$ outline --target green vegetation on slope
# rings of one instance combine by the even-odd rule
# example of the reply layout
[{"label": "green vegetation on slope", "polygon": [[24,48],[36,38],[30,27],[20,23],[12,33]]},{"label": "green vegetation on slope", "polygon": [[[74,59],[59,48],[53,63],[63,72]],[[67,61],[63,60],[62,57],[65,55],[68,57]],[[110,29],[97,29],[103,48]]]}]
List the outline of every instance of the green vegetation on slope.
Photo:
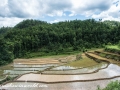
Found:
[{"label": "green vegetation on slope", "polygon": [[119,45],[108,45],[110,46],[106,46],[105,51],[113,53],[120,54],[120,50]]},{"label": "green vegetation on slope", "polygon": [[0,66],[8,63],[12,62],[14,58],[13,51],[13,44],[9,42],[7,42],[2,39],[0,39]]},{"label": "green vegetation on slope", "polygon": [[119,46],[117,45],[109,45],[111,46],[107,46],[107,48],[113,49],[120,50]]},{"label": "green vegetation on slope", "polygon": [[[16,58],[26,57],[32,54],[29,53],[39,52],[41,56],[43,52],[43,55],[51,54],[50,55],[54,54],[55,55],[62,53],[77,51],[81,51],[85,52],[86,50],[86,49],[102,47],[108,44],[109,43],[113,44],[117,44],[120,39],[120,25],[112,27],[110,25],[106,24],[103,22],[96,21],[93,19],[84,20],[84,21],[78,20],[68,21],[50,24],[46,22],[42,21],[34,20],[25,20],[22,22],[18,23],[15,27],[11,28],[6,28],[6,30],[2,36],[1,40],[5,41],[6,45],[3,49],[7,52],[4,53],[0,51],[0,55],[3,56],[3,53],[5,57],[0,58],[0,61],[1,59],[0,65],[5,63],[2,62],[6,61],[6,57],[8,57],[11,59],[8,61],[13,61],[11,60],[13,57]],[[10,48],[11,48],[11,50],[7,49]],[[8,54],[9,52],[9,56]]]},{"label": "green vegetation on slope", "polygon": [[104,21],[104,23],[112,27],[120,26],[120,22],[116,21],[113,21],[108,20]]},{"label": "green vegetation on slope", "polygon": [[98,63],[84,55],[82,55],[82,59],[76,61],[66,64],[67,66],[76,67],[85,67],[97,65]]}]

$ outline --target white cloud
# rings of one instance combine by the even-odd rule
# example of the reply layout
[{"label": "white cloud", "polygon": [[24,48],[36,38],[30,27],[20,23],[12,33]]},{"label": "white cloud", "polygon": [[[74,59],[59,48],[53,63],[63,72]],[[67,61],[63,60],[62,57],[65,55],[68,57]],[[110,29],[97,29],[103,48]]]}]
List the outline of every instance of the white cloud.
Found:
[{"label": "white cloud", "polygon": [[[71,2],[70,4],[69,0],[62,1],[60,0],[44,0],[46,1],[42,0],[0,0],[1,4],[0,2],[0,17],[2,20],[0,22],[1,24],[2,22],[1,27],[2,25],[7,26],[13,26],[13,25],[13,22],[11,25],[11,21],[14,17],[14,19],[16,18],[20,20],[17,21],[21,20],[28,18],[32,18],[34,19],[38,18],[42,18],[48,15],[49,16],[54,17],[52,16],[56,16],[61,17],[67,15],[63,12],[66,10],[71,6]],[[14,23],[15,24],[19,22],[16,21],[16,23]]]},{"label": "white cloud", "polygon": [[75,16],[76,15],[74,11],[71,11],[71,14],[69,14],[70,18],[72,16]]},{"label": "white cloud", "polygon": [[62,19],[56,19],[52,21],[49,22],[52,23],[56,23],[62,21],[66,21]]},{"label": "white cloud", "polygon": [[[71,16],[76,18],[76,16],[81,15],[85,16],[87,18],[91,18],[91,17],[96,19],[98,18],[102,18],[104,20],[108,19],[115,20],[119,20],[120,18],[120,4],[119,0],[0,0],[0,22],[2,27],[2,25],[7,26],[13,26],[20,21],[27,18],[40,19],[42,18],[42,20],[47,17],[49,16],[51,18],[49,22],[55,22],[60,21],[56,18],[61,18],[65,16],[68,17],[65,15]],[[70,12],[68,15],[66,12],[66,11]],[[16,21],[11,23],[12,20],[14,20]]]},{"label": "white cloud", "polygon": [[0,17],[0,27],[4,26],[8,26],[12,27],[17,23],[22,21],[24,19],[20,18],[14,18],[16,17],[11,18],[3,17],[4,18]]},{"label": "white cloud", "polygon": [[39,0],[8,0],[8,5],[9,9],[12,14],[13,17],[18,17],[22,18],[27,17],[35,17],[41,15],[42,12],[43,14],[44,8],[41,7],[43,7],[41,3],[39,3]]},{"label": "white cloud", "polygon": [[[104,11],[103,11],[99,14],[95,14],[91,16],[94,18],[100,18],[104,20],[102,21],[107,20],[111,20],[120,21],[120,5],[116,6],[115,4],[112,4],[110,8],[108,10]],[[116,3],[119,4],[120,4],[120,2]]]},{"label": "white cloud", "polygon": [[36,17],[41,16],[46,14],[50,15],[51,14],[59,16],[65,15],[62,13],[69,8],[70,5],[71,7],[71,2],[70,4],[69,0],[62,1],[60,0],[54,0],[56,1],[50,0],[44,0],[46,1],[42,0],[5,0],[6,1],[2,2],[3,1],[3,0],[0,0],[2,3],[1,2],[0,9],[0,11],[6,11],[1,13],[0,12],[0,16],[14,17],[18,17],[22,18],[27,17]]},{"label": "white cloud", "polygon": [[51,17],[57,16],[61,17],[62,16],[66,16],[66,14],[62,11],[55,11],[57,10],[54,11],[50,14],[46,14]]},{"label": "white cloud", "polygon": [[83,13],[89,11],[95,11],[93,12],[97,11],[101,11],[106,10],[111,6],[112,2],[112,0],[81,0],[77,1],[75,0],[71,0],[73,4],[72,6],[72,10],[76,12],[77,13]]},{"label": "white cloud", "polygon": [[50,23],[56,23],[60,21],[61,20],[52,20],[54,21],[50,21]]}]

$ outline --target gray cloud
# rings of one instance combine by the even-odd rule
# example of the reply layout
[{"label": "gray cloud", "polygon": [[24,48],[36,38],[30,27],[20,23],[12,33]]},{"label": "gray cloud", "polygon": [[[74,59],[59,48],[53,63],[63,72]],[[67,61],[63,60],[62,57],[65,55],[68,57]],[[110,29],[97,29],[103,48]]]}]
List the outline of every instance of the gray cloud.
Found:
[{"label": "gray cloud", "polygon": [[[33,15],[34,15],[35,12],[34,12],[37,8],[35,7],[38,7],[34,5],[36,5],[33,1],[33,0],[8,0],[8,5],[10,12],[14,18],[15,17],[24,18],[29,17]],[[37,0],[34,0],[35,1]],[[35,9],[35,10],[34,11],[34,9]]]},{"label": "gray cloud", "polygon": [[46,1],[42,0],[8,0],[5,2],[7,2],[6,4],[1,7],[0,6],[0,11],[5,11],[2,13],[0,13],[0,16],[3,17],[15,17],[24,18],[29,17],[40,16],[42,15],[55,13],[55,11],[63,11],[69,9],[72,5],[69,1],[69,0],[62,1],[60,0],[52,0],[54,1],[50,0],[44,0]]},{"label": "gray cloud", "polygon": [[[3,17],[17,17],[21,18],[32,17],[43,16],[49,14],[59,15],[54,13],[62,12],[61,13],[65,11],[76,12],[74,13],[78,14],[83,12],[84,13],[88,11],[94,11],[92,12],[98,11],[102,11],[106,10],[110,8],[112,2],[110,1],[112,0],[106,0],[108,1],[102,0],[97,1],[95,0],[83,0],[85,1],[79,0],[80,1],[76,0],[63,0],[65,1],[61,0],[44,0],[46,1],[42,0],[5,0],[7,3],[4,5],[0,7],[0,11],[3,11],[3,13],[0,13],[0,16]],[[79,6],[76,8],[75,9],[74,6],[76,7],[76,3]]]},{"label": "gray cloud", "polygon": [[72,6],[72,2],[71,4],[70,0],[63,0],[65,1],[59,0],[54,0],[51,4],[51,0],[49,0],[50,2],[48,4],[52,11],[53,10],[63,10],[68,9]]},{"label": "gray cloud", "polygon": [[90,3],[89,3],[85,9],[88,10],[93,10],[91,11],[97,10],[104,11],[109,9],[112,3],[112,2],[107,1],[103,0],[105,1],[101,0],[96,2]]},{"label": "gray cloud", "polygon": [[112,4],[112,0],[88,0],[90,1],[86,0],[82,1],[82,0],[77,3],[78,2],[74,2],[74,0],[72,0],[74,4],[73,5],[72,11],[76,13],[74,14],[81,14],[87,16],[89,15],[87,14],[91,15],[95,13],[96,13],[108,10],[111,6]]},{"label": "gray cloud", "polygon": [[[65,16],[64,12],[65,13],[66,11],[71,13],[70,14],[69,16],[82,15],[84,15],[85,17],[100,18],[105,18],[109,16],[111,18],[112,16],[112,19],[120,16],[119,8],[120,8],[119,4],[120,2],[117,2],[120,0],[0,0],[0,19],[1,17],[0,23],[4,22],[6,25],[12,25],[13,27],[13,24],[9,24],[12,19],[16,20],[14,24],[21,20],[28,18],[35,18],[33,19],[50,16],[53,17],[53,16],[58,18],[59,17]],[[116,1],[118,6],[116,8]],[[52,21],[54,21],[53,19]],[[6,24],[5,22],[6,20]],[[114,9],[116,10],[113,10]],[[15,19],[16,18],[18,19]]]},{"label": "gray cloud", "polygon": [[10,15],[9,9],[7,4],[7,0],[0,0],[0,17],[6,17]]}]

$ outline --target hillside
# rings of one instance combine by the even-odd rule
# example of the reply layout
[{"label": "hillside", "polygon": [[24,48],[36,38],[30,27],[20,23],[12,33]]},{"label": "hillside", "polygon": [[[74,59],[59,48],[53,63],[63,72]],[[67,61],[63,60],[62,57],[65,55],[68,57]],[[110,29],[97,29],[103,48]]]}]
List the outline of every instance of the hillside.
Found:
[{"label": "hillside", "polygon": [[113,44],[117,44],[120,39],[120,27],[118,26],[111,27],[110,25],[106,24],[103,22],[96,21],[94,19],[90,19],[86,20],[82,20],[84,21],[79,20],[67,21],[55,23],[51,24],[43,21],[33,20],[25,20],[19,23],[14,27],[9,29],[3,34],[3,38],[0,40],[4,42],[5,43],[0,42],[2,44],[0,47],[0,49],[4,47],[3,51],[5,51],[4,56],[6,52],[7,53],[10,54],[5,57],[3,57],[3,52],[0,52],[2,57],[1,56],[1,60],[4,60],[6,64],[7,61],[3,58],[10,57],[18,58],[23,57],[30,58],[31,56],[30,52],[31,53],[37,52],[40,54],[36,56],[38,56],[58,54],[75,51],[86,51],[86,49],[103,47],[109,43]]}]

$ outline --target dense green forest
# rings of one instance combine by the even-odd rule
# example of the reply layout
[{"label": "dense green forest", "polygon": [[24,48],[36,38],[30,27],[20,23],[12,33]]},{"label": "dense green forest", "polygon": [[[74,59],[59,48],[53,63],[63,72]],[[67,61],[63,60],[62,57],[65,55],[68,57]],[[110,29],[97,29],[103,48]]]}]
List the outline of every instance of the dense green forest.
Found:
[{"label": "dense green forest", "polygon": [[116,44],[119,42],[120,38],[120,23],[118,22],[110,21],[100,22],[102,21],[97,21],[93,19],[90,19],[86,20],[76,20],[60,22],[51,24],[43,21],[35,20],[25,20],[17,24],[16,26],[12,27],[4,27],[0,28],[0,65],[7,63],[12,62],[13,58],[17,58],[24,57],[28,55],[32,52],[38,52],[42,55],[43,53],[47,55],[48,53],[57,54],[65,52],[74,51],[85,51],[86,49],[103,47],[108,44]]}]

